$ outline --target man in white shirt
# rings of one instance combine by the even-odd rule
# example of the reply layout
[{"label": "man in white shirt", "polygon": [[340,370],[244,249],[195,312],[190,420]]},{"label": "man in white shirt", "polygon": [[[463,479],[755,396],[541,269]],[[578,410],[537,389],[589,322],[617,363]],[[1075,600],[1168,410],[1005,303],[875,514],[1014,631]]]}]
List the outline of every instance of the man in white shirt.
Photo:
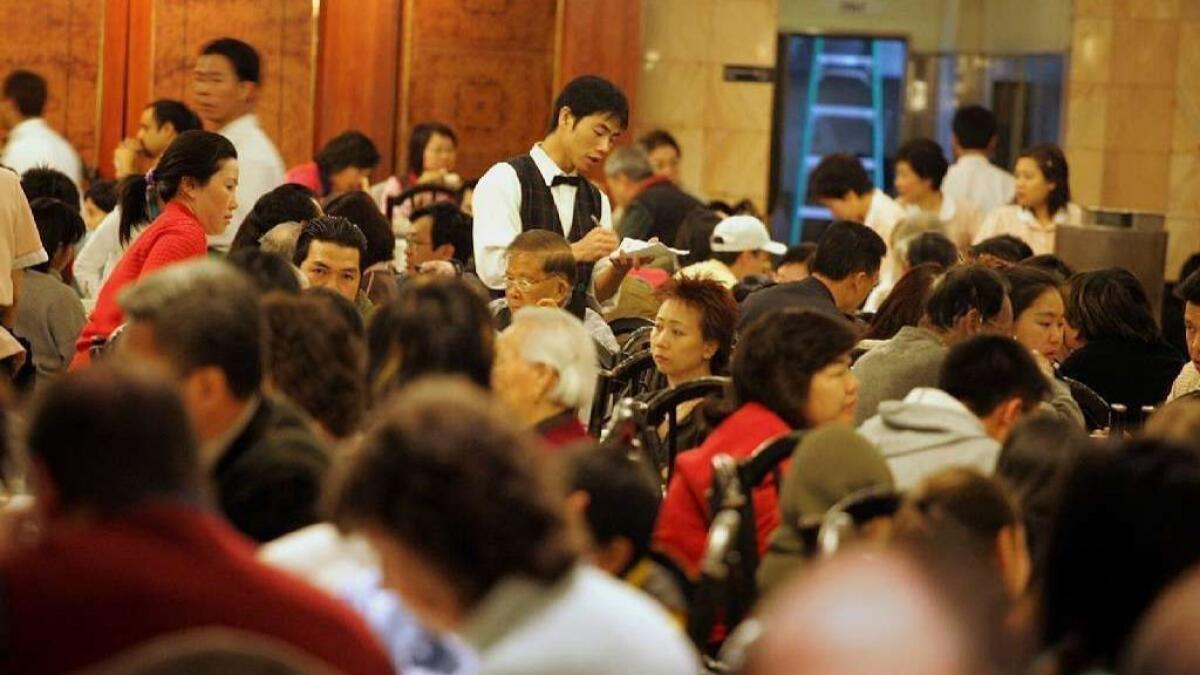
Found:
[{"label": "man in white shirt", "polygon": [[47,97],[47,83],[40,75],[26,70],[16,70],[9,74],[3,85],[3,98],[0,102],[0,122],[8,131],[8,138],[0,162],[21,174],[32,167],[45,166],[59,171],[68,176],[79,189],[82,181],[82,166],[80,158],[68,141],[50,127],[42,117]]},{"label": "man in white shirt", "polygon": [[473,196],[475,265],[478,276],[490,289],[503,290],[507,247],[520,232],[543,228],[560,233],[570,242],[574,258],[585,266],[595,265],[595,270],[581,275],[581,286],[589,281],[597,299],[603,301],[612,298],[632,263],[627,257],[609,258],[620,242],[613,230],[611,208],[608,198],[580,174],[601,165],[628,124],[629,115],[627,98],[614,84],[596,76],[582,76],[568,83],[554,102],[554,115],[548,135],[525,155],[493,165],[480,179]]},{"label": "man in white shirt", "polygon": [[209,43],[202,49],[193,72],[193,86],[197,112],[209,129],[213,129],[230,140],[237,150],[240,173],[237,195],[238,208],[234,213],[232,224],[222,235],[209,237],[210,245],[219,249],[228,248],[244,218],[262,195],[283,183],[285,179],[285,165],[275,145],[262,129],[254,112],[261,78],[259,55],[252,46],[232,38],[221,38]]},{"label": "man in white shirt", "polygon": [[976,104],[957,109],[953,121],[953,150],[957,160],[947,171],[941,187],[942,192],[956,200],[973,202],[979,208],[980,214],[985,217],[999,207],[1012,203],[1015,193],[1015,179],[1010,173],[992,164],[989,159],[997,141],[997,123],[994,113]]}]

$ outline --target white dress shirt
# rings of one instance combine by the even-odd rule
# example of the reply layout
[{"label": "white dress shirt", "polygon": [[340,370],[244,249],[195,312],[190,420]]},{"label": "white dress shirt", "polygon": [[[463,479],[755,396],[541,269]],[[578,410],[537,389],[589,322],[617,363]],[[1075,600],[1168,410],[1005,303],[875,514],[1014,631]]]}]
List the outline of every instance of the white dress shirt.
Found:
[{"label": "white dress shirt", "polygon": [[1056,230],[1058,225],[1082,225],[1082,209],[1074,203],[1069,203],[1056,213],[1050,225],[1046,226],[1039,222],[1030,210],[1017,205],[1008,205],[989,214],[983,223],[976,237],[975,243],[1000,235],[1013,235],[1030,245],[1034,255],[1054,254],[1056,246]]},{"label": "white dress shirt", "polygon": [[1015,180],[1010,173],[992,164],[987,157],[979,154],[965,154],[949,167],[941,186],[941,192],[955,199],[969,201],[975,204],[983,217],[1003,206],[1012,203],[1015,193]]},{"label": "white dress shirt", "polygon": [[[521,186],[515,170],[506,161],[494,165],[480,178],[473,195],[474,229],[474,249],[476,272],[485,285],[493,289],[503,289],[506,266],[505,254],[509,245],[523,230],[520,212],[521,206]],[[568,238],[573,223],[576,186],[561,184],[550,188],[563,230],[563,236]],[[554,177],[560,175],[576,175],[564,173],[537,143],[529,153],[549,188]],[[612,213],[608,197],[601,192],[601,209],[600,226],[612,230]]]},{"label": "white dress shirt", "polygon": [[209,236],[209,245],[227,250],[242,221],[262,195],[284,183],[286,170],[284,163],[276,147],[260,126],[256,115],[249,113],[230,122],[218,132],[232,142],[238,152],[239,181],[236,195],[238,204],[230,225],[221,236]]},{"label": "white dress shirt", "polygon": [[[941,206],[937,214],[938,220],[945,224],[945,233],[955,244],[960,250],[964,251],[972,245],[981,225],[982,217],[977,206],[967,200],[957,200],[949,195],[943,193]],[[916,217],[921,215],[925,212],[917,204],[903,204],[907,217]]]},{"label": "white dress shirt", "polygon": [[21,174],[34,167],[44,166],[60,171],[69,177],[79,189],[82,182],[82,164],[80,158],[68,141],[50,127],[41,117],[27,119],[14,126],[11,130],[0,162]]},{"label": "white dress shirt", "polygon": [[[119,229],[121,210],[119,205],[104,217],[86,239],[76,256],[73,266],[74,277],[81,293],[84,298],[95,298],[116,266],[127,247],[120,244]],[[131,238],[128,244],[132,244],[146,227],[137,227],[131,234]]]},{"label": "white dress shirt", "polygon": [[875,311],[886,297],[898,276],[898,259],[894,254],[891,240],[894,227],[906,217],[905,208],[882,191],[876,188],[872,195],[871,205],[863,223],[880,235],[887,246],[887,251],[881,263],[879,284],[869,296],[864,306],[865,311]]}]

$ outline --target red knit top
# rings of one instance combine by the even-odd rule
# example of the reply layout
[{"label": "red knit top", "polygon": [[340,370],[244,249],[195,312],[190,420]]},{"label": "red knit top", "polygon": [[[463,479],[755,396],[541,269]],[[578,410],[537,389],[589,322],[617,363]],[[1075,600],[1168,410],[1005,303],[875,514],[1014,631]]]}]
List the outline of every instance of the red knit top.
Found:
[{"label": "red knit top", "polygon": [[163,211],[122,256],[118,264],[102,288],[93,311],[77,342],[77,352],[72,367],[87,362],[88,351],[95,337],[106,338],[124,322],[123,314],[117,303],[117,298],[123,289],[143,276],[171,264],[203,256],[207,253],[207,239],[202,225],[190,209],[177,201],[170,201]]}]

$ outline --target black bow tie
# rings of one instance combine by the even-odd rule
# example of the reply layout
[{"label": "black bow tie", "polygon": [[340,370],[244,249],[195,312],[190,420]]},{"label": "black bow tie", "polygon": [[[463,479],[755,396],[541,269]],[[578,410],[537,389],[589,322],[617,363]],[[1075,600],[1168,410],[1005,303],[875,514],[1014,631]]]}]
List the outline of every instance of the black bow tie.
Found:
[{"label": "black bow tie", "polygon": [[552,178],[551,187],[554,187],[560,185],[567,185],[579,188],[582,178],[577,175],[557,175]]}]

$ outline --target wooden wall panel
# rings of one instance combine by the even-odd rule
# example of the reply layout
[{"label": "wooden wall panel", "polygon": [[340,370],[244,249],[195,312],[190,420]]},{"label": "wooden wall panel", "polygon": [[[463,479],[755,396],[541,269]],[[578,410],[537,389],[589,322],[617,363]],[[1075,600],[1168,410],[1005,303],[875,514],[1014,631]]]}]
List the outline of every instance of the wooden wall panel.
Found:
[{"label": "wooden wall panel", "polygon": [[434,119],[451,125],[459,135],[458,170],[465,177],[477,177],[493,163],[524,152],[544,136],[552,98],[557,0],[409,0],[408,30],[410,42],[406,92],[398,115],[397,158],[406,165],[408,134],[413,124]]},{"label": "wooden wall panel", "polygon": [[156,0],[153,10],[153,42],[154,48],[150,96],[178,98],[191,102],[191,74],[197,54],[203,45],[212,39],[228,36],[246,41],[259,51],[263,70],[258,112],[264,130],[274,141],[289,166],[306,161],[312,157],[315,68],[315,23],[312,0],[273,0],[253,2],[242,0]]},{"label": "wooden wall panel", "polygon": [[618,85],[629,99],[631,114],[636,112],[636,98],[638,78],[642,65],[641,42],[641,22],[642,0],[563,0],[560,57],[556,90],[575,77],[587,74],[602,76]]},{"label": "wooden wall panel", "polygon": [[41,74],[47,81],[49,94],[45,116],[51,126],[68,138],[78,151],[85,165],[97,165],[99,137],[100,59],[105,10],[104,0],[4,0],[0,20],[0,77],[0,81],[14,69],[27,69]]},{"label": "wooden wall panel", "polygon": [[402,0],[359,0],[355,3],[328,1],[321,3],[314,148],[318,149],[329,139],[346,130],[355,129],[367,134],[376,144],[383,158],[374,178],[380,180],[391,174],[393,169],[397,118],[397,98],[401,57],[400,42]]}]

